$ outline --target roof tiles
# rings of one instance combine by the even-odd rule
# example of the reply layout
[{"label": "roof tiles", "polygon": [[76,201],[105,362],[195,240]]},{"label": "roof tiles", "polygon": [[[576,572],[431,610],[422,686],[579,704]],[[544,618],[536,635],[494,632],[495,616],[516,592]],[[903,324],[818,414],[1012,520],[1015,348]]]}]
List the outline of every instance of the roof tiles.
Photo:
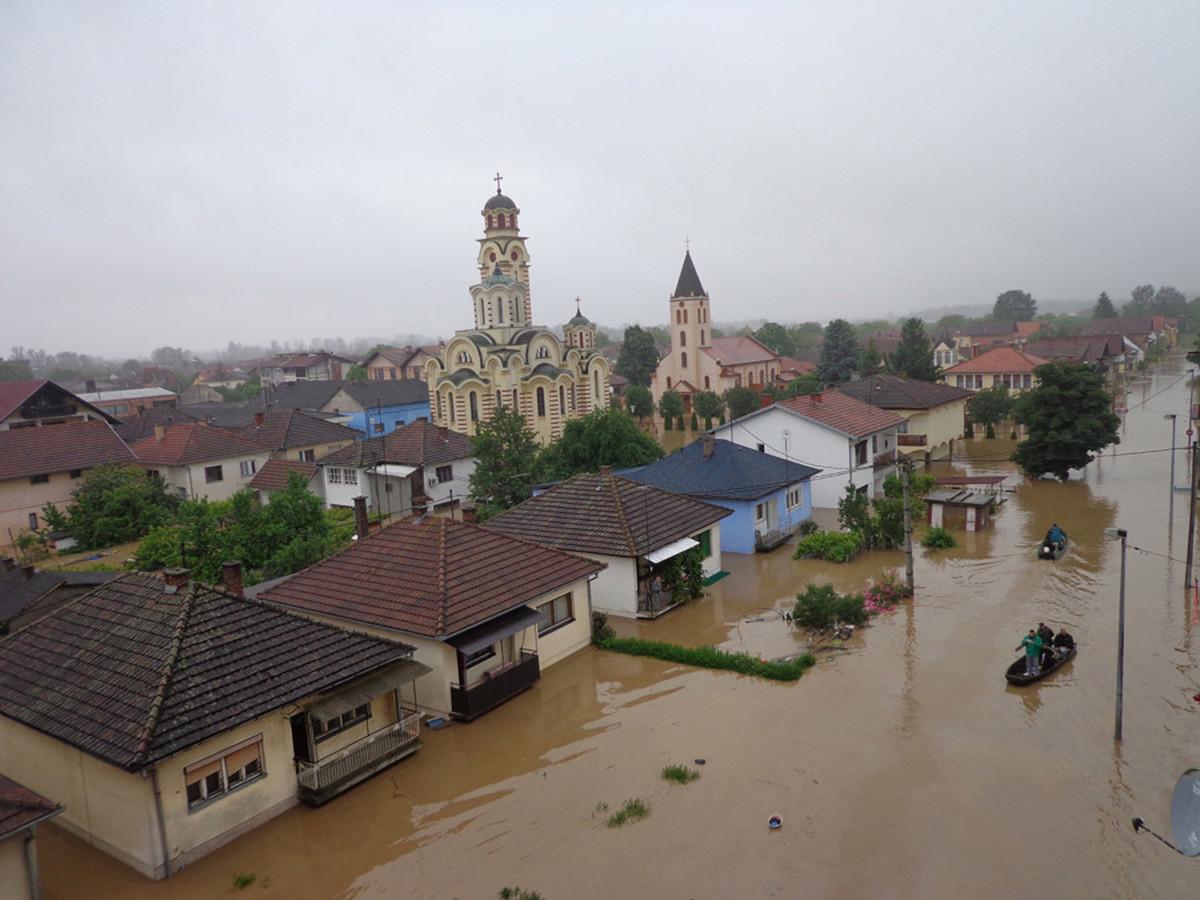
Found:
[{"label": "roof tiles", "polygon": [[827,391],[819,394],[807,395],[776,402],[776,406],[850,437],[861,438],[899,425],[904,419],[895,413],[868,404],[838,391]]},{"label": "roof tiles", "polygon": [[1037,367],[1046,363],[1047,359],[1007,346],[1003,346],[988,350],[968,360],[945,369],[943,374],[950,375],[972,373],[1030,373]]},{"label": "roof tiles", "polygon": [[972,392],[962,388],[893,375],[881,374],[869,376],[839,387],[838,392],[884,409],[926,409],[969,398]]},{"label": "roof tiles", "polygon": [[164,428],[161,441],[155,433],[133,443],[131,447],[139,462],[166,465],[182,465],[243,456],[260,455],[266,452],[263,445],[230,431],[198,422],[175,423]]},{"label": "roof tiles", "polygon": [[106,421],[88,421],[79,423],[22,428],[0,431],[0,480],[62,472],[109,464],[133,463],[135,459],[131,450]]}]

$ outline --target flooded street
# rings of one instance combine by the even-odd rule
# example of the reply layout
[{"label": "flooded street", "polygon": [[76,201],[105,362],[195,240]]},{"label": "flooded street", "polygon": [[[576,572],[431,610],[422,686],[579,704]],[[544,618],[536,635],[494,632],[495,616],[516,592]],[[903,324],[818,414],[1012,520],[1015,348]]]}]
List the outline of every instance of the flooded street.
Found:
[{"label": "flooded street", "polygon": [[[1186,483],[1188,390],[1181,363],[1134,383],[1121,443],[1071,483],[1029,482],[1007,496],[990,531],[958,537],[959,548],[928,554],[918,548],[916,601],[876,620],[843,649],[819,653],[817,666],[792,685],[587,649],[546,672],[536,687],[474,723],[426,733],[422,751],[318,810],[297,807],[161,883],[150,882],[52,825],[38,831],[45,897],[54,898],[492,898],[507,884],[537,890],[545,899],[618,897],[997,898],[1019,894],[1099,898],[1200,897],[1200,866],[1129,828],[1135,814],[1166,834],[1171,791],[1180,772],[1200,764],[1200,677],[1182,570],[1187,536],[1187,495],[1179,492],[1169,521],[1170,412],[1180,415],[1176,482]],[[848,566],[796,560],[783,548],[771,554],[724,557],[729,576],[711,587],[709,596],[652,622],[613,622],[621,633],[783,656],[805,644],[777,615],[808,581],[832,581],[841,591],[860,590],[884,569],[903,565],[900,552],[865,553]],[[1007,687],[1002,676],[1024,631],[1041,620],[1069,628],[1080,644],[1079,657],[1044,682],[1021,690]],[[1110,525],[1128,529],[1129,550],[1124,737],[1119,748],[1112,740],[1120,546],[1103,535]],[[969,441],[962,458],[933,471],[1007,473],[1013,441]],[[1070,550],[1059,562],[1038,562],[1035,548],[1052,520],[1070,533]],[[604,826],[608,813],[633,796],[650,804],[650,818],[618,829]],[[701,780],[682,788],[659,779],[662,766],[704,758]],[[256,881],[242,891],[232,886],[235,873],[254,873]],[[765,824],[775,812],[785,821],[776,833]]]}]

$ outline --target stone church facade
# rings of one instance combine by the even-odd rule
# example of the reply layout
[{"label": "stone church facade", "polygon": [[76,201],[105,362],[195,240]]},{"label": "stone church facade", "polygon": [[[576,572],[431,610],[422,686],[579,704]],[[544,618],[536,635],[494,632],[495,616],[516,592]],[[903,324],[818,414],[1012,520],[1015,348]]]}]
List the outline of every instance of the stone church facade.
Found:
[{"label": "stone church facade", "polygon": [[473,328],[458,331],[439,354],[425,363],[433,423],[470,436],[501,407],[518,411],[544,445],[560,437],[567,421],[610,405],[610,364],[595,348],[596,328],[580,311],[563,326],[563,339],[533,321],[526,239],[519,232],[520,209],[498,189],[483,207],[484,235],[479,241],[478,260],[481,281],[470,288],[475,323]]}]

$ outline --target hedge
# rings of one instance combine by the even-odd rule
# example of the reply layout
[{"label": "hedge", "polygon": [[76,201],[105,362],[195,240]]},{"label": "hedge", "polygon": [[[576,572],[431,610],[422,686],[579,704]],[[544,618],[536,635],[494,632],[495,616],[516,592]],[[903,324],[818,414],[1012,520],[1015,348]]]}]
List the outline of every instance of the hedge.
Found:
[{"label": "hedge", "polygon": [[815,656],[806,653],[786,662],[765,661],[746,654],[728,652],[709,646],[691,648],[669,643],[625,637],[609,637],[598,641],[596,645],[602,649],[638,656],[648,656],[666,661],[707,668],[733,671],[779,681],[794,681],[800,678],[804,671],[815,664]]}]

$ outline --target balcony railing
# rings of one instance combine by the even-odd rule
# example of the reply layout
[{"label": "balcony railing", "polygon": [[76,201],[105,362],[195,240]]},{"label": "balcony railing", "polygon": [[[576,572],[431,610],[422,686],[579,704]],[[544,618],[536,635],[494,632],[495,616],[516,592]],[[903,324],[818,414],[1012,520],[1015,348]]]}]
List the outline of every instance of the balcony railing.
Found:
[{"label": "balcony railing", "polygon": [[902,447],[906,446],[921,447],[926,445],[927,441],[927,434],[913,434],[905,433],[897,435],[898,446]]},{"label": "balcony railing", "polygon": [[648,589],[639,591],[637,603],[637,617],[642,618],[655,618],[677,605],[674,600],[672,591],[664,589],[656,594]]},{"label": "balcony railing", "polygon": [[885,466],[894,463],[896,458],[896,450],[893,448],[875,455],[873,462],[875,467]]},{"label": "balcony railing", "polygon": [[522,649],[519,660],[501,669],[491,671],[480,681],[466,688],[451,684],[451,712],[455,717],[468,721],[478,717],[532,686],[541,677],[537,653]]},{"label": "balcony railing", "polygon": [[407,711],[400,720],[316,762],[297,760],[300,796],[303,801],[314,806],[321,804],[420,748],[420,713]]}]

